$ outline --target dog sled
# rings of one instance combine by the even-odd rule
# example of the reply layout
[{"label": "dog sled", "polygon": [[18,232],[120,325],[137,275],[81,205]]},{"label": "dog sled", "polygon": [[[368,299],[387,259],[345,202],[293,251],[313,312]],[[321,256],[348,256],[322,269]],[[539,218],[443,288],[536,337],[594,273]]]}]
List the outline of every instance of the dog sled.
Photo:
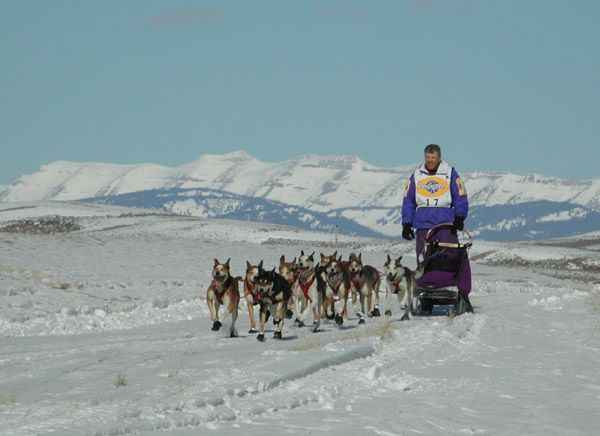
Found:
[{"label": "dog sled", "polygon": [[423,268],[423,275],[416,280],[417,286],[413,295],[412,308],[412,315],[424,315],[431,314],[435,306],[451,306],[446,313],[451,316],[455,316],[474,311],[468,296],[471,290],[471,273],[468,255],[468,251],[472,244],[470,234],[468,243],[460,243],[457,234],[453,232],[451,223],[445,223],[436,226],[429,230],[421,240],[417,240],[419,256],[418,260],[419,266]]}]

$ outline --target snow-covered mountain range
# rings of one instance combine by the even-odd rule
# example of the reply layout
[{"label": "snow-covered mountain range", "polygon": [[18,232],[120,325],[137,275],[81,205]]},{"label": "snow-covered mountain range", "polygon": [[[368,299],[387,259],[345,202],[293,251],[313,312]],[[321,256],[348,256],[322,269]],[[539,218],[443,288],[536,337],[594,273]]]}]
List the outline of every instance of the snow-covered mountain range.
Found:
[{"label": "snow-covered mountain range", "polygon": [[[0,201],[81,200],[141,207],[150,207],[192,215],[276,222],[323,230],[337,225],[342,232],[398,237],[400,232],[400,207],[406,179],[417,164],[388,168],[379,168],[352,156],[329,156],[305,155],[283,162],[269,163],[260,161],[243,151],[220,155],[203,155],[193,162],[174,168],[151,164],[127,165],[57,161],[41,167],[37,172],[23,176],[0,190]],[[493,240],[543,239],[551,237],[564,236],[600,229],[600,178],[583,181],[569,181],[535,174],[519,175],[508,173],[460,172],[469,193],[472,212],[467,225],[472,233]]]}]

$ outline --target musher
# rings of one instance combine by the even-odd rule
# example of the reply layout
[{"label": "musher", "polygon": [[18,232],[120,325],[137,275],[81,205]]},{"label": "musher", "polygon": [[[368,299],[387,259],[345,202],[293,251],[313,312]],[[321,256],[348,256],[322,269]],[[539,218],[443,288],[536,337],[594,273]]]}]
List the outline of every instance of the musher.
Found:
[{"label": "musher", "polygon": [[[417,263],[421,262],[421,255],[425,246],[425,236],[430,229],[442,223],[452,223],[451,228],[442,228],[438,233],[440,240],[445,242],[458,243],[457,231],[464,231],[464,222],[468,214],[468,198],[466,190],[462,181],[456,170],[447,162],[443,160],[440,147],[436,144],[428,144],[424,150],[424,163],[415,169],[408,181],[405,190],[402,207],[403,238],[410,241],[416,238],[416,245]],[[471,290],[471,274],[468,256],[464,256],[456,276],[458,289],[461,295],[468,301],[468,295]],[[417,281],[419,286],[434,286],[427,274]]]}]

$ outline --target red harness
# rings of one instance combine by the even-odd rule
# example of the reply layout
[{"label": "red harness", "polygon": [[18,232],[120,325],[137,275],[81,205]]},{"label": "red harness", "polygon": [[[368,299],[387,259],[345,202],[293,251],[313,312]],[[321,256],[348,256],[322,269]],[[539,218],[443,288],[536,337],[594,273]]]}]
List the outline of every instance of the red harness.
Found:
[{"label": "red harness", "polygon": [[306,299],[310,301],[311,300],[308,294],[308,291],[314,282],[316,278],[316,276],[313,276],[311,280],[309,282],[305,283],[302,282],[302,280],[299,280],[299,285]]},{"label": "red harness", "polygon": [[244,294],[245,299],[248,295],[252,295],[253,299],[253,304],[255,305],[260,303],[261,298],[260,294],[256,291],[256,285],[255,283],[250,281],[246,278],[247,279],[244,279],[245,288],[246,290]]},{"label": "red harness", "polygon": [[[213,279],[211,283],[210,288],[214,291],[216,299],[218,304],[223,304],[223,297],[227,294],[232,301],[239,299],[239,294],[234,293],[232,289],[228,288],[223,290],[221,285],[224,282]],[[219,292],[219,288],[221,288],[221,292]]]}]

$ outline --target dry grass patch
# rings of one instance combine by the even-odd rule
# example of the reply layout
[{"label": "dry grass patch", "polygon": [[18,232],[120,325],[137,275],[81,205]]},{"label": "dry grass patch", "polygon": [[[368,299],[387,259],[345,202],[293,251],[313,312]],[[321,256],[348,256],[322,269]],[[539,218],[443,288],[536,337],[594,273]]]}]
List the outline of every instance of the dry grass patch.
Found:
[{"label": "dry grass patch", "polygon": [[18,398],[16,392],[14,391],[10,391],[9,393],[0,396],[0,404],[13,404],[17,403]]},{"label": "dry grass patch", "polygon": [[120,373],[119,373],[115,382],[115,386],[118,388],[121,387],[125,387],[127,384],[126,378]]},{"label": "dry grass patch", "polygon": [[321,348],[333,341],[338,342],[357,341],[372,337],[376,337],[383,341],[390,338],[394,329],[389,319],[386,319],[381,322],[374,322],[337,334],[333,339],[327,336],[315,335],[305,340],[292,348],[293,351],[308,351]]}]

